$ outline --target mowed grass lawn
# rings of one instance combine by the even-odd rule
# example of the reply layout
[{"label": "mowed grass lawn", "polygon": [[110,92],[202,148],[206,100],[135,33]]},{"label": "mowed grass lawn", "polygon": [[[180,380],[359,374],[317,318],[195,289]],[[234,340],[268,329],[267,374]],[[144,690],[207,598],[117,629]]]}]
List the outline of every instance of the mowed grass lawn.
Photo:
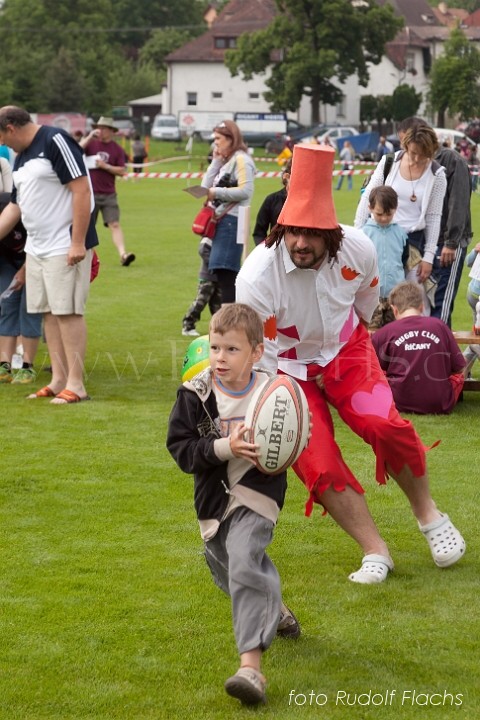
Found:
[{"label": "mowed grass lawn", "polygon": [[[304,518],[305,490],[293,474],[270,554],[281,572],[284,597],[300,619],[304,633],[297,642],[275,640],[263,662],[268,681],[268,705],[250,711],[223,693],[223,682],[238,667],[228,600],[214,585],[206,568],[192,503],[192,481],[178,470],[165,449],[165,434],[188,339],[181,336],[181,317],[195,294],[198,268],[197,239],[189,229],[199,203],[182,191],[188,181],[144,179],[118,182],[123,224],[129,249],[138,255],[132,267],[122,268],[107,232],[101,227],[101,273],[92,286],[88,307],[89,344],[85,370],[92,401],[70,406],[52,406],[46,400],[27,401],[25,386],[0,386],[3,423],[0,492],[0,718],[7,720],[153,719],[310,718],[353,720],[479,718],[478,672],[480,627],[478,511],[480,395],[469,393],[451,417],[414,418],[425,445],[443,440],[428,456],[434,496],[464,532],[469,549],[457,567],[442,571],[435,568],[404,497],[393,482],[379,489],[374,480],[374,459],[371,449],[338,422],[337,435],[347,460],[365,486],[369,505],[397,565],[394,574],[380,587],[350,584],[348,574],[359,566],[361,551],[317,506],[312,518]],[[356,176],[353,193],[344,189],[334,194],[341,222],[352,222],[362,178]],[[472,324],[465,297],[466,271],[455,310],[455,327],[465,329]],[[280,187],[280,180],[258,179],[252,211],[253,219],[264,196]],[[472,198],[477,239],[480,235],[480,195]],[[49,364],[43,344],[38,355],[38,367]],[[37,387],[47,383],[49,374],[41,370]],[[208,328],[208,312],[198,327],[203,333]]]}]

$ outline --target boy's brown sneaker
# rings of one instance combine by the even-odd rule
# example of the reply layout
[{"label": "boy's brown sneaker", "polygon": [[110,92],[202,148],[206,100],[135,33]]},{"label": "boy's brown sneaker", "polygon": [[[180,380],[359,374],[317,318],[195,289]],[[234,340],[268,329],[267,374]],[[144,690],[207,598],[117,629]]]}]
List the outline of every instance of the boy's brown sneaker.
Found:
[{"label": "boy's brown sneaker", "polygon": [[226,680],[224,687],[226,691],[229,695],[238,699],[245,705],[254,705],[266,702],[266,696],[265,692],[266,686],[266,679],[259,671],[251,667],[241,667],[233,676]]},{"label": "boy's brown sneaker", "polygon": [[290,639],[297,639],[301,633],[301,629],[298,620],[290,609],[282,603],[280,619],[277,628],[277,636]]}]

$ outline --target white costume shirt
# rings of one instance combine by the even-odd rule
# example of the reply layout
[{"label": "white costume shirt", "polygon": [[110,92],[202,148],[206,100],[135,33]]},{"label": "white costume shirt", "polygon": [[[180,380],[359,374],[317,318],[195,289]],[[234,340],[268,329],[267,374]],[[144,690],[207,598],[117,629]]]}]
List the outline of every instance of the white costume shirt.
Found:
[{"label": "white costume shirt", "polygon": [[323,367],[333,360],[349,339],[361,318],[368,322],[378,303],[379,285],[376,251],[370,239],[361,231],[349,226],[342,226],[345,236],[335,261],[324,260],[319,270],[297,268],[292,261],[283,239],[277,248],[266,248],[263,244],[256,247],[247,258],[237,277],[236,300],[251,306],[259,313],[264,323],[265,349],[261,364],[273,373],[279,370],[300,379],[307,379],[307,364],[315,363]]}]

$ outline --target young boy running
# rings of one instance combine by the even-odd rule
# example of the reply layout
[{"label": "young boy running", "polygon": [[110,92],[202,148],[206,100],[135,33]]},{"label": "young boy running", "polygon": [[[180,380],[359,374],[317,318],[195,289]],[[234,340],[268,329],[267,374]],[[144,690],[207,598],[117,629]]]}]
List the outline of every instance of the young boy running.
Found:
[{"label": "young boy running", "polygon": [[300,636],[300,628],[295,617],[282,602],[278,571],[266,553],[286,492],[286,473],[266,477],[254,464],[258,446],[243,440],[246,429],[244,418],[252,394],[269,379],[268,373],[252,369],[263,355],[263,324],[256,312],[244,304],[230,304],[222,307],[212,318],[210,324],[210,366],[179,388],[169,422],[167,448],[182,471],[194,474],[195,506],[205,547],[205,557],[215,583],[231,597],[234,632],[240,659],[240,669],[224,683],[227,693],[247,704],[265,703],[266,681],[260,670],[261,657],[276,635],[293,638]]}]

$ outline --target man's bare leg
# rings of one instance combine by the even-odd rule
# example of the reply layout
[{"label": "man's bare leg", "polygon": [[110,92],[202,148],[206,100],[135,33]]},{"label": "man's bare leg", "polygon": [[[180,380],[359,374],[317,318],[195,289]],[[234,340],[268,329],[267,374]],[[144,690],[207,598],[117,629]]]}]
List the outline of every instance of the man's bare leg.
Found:
[{"label": "man's bare leg", "polygon": [[39,337],[35,338],[26,337],[22,337],[23,353],[23,360],[25,363],[34,364],[35,359],[40,339]]},{"label": "man's bare leg", "polygon": [[124,236],[123,231],[119,223],[120,222],[111,222],[108,226],[112,234],[112,240],[120,256],[121,260],[126,253]]},{"label": "man's bare leg", "polygon": [[44,326],[46,341],[52,369],[52,377],[48,385],[55,395],[66,387],[68,372],[68,364],[64,349],[57,317],[49,313],[44,313]]},{"label": "man's bare leg", "polygon": [[362,549],[364,554],[360,569],[350,574],[349,579],[353,582],[364,584],[377,584],[384,581],[394,566],[386,544],[380,535],[367,506],[364,496],[347,486],[344,492],[338,492],[330,487],[319,498],[324,507],[341,528],[355,540]]},{"label": "man's bare leg", "polygon": [[0,336],[0,362],[5,363],[11,363],[13,355],[16,351],[17,339],[16,337],[8,336]]},{"label": "man's bare leg", "polygon": [[[87,331],[84,316],[79,315],[56,316],[58,331],[63,349],[64,357],[66,361],[67,374],[64,388],[73,392],[81,398],[84,398],[87,394],[83,381],[87,336]],[[58,404],[63,403],[63,400],[56,398],[51,403]],[[47,344],[49,341],[49,337],[47,333]],[[54,366],[52,361],[52,371]]]},{"label": "man's bare leg", "polygon": [[380,535],[368,508],[364,495],[358,493],[347,485],[344,492],[338,492],[330,487],[319,498],[322,504],[338,525],[358,543],[365,555],[374,554],[389,557],[388,547]]},{"label": "man's bare leg", "polygon": [[438,510],[435,503],[430,494],[428,472],[422,477],[414,477],[409,467],[405,466],[397,475],[388,467],[388,472],[395,480],[408,499],[413,513],[418,521],[422,525],[426,525],[439,518],[441,514]]}]

